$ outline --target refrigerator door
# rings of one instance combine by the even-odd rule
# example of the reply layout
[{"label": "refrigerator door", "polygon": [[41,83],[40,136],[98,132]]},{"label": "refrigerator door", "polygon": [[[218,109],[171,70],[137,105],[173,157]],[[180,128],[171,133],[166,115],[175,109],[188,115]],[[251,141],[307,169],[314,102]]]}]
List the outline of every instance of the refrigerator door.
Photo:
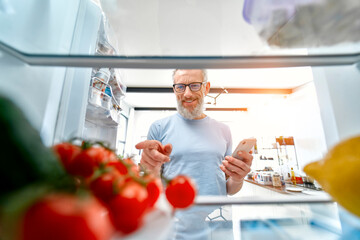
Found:
[{"label": "refrigerator door", "polygon": [[[42,139],[46,145],[51,145],[57,142],[67,140],[73,137],[83,137],[85,127],[90,83],[94,70],[90,68],[40,67],[26,65],[6,52],[1,52],[0,59],[0,70],[2,74],[0,85],[0,92],[15,101],[27,115],[33,125],[40,131]],[[0,41],[31,54],[40,54],[46,56],[52,55],[79,53],[89,55],[95,54],[97,50],[97,43],[99,36],[99,30],[103,22],[102,11],[98,4],[92,1],[48,1],[44,4],[38,1],[29,1],[25,3],[18,1],[4,2],[2,12],[0,16]],[[120,101],[120,93],[117,97]]]}]

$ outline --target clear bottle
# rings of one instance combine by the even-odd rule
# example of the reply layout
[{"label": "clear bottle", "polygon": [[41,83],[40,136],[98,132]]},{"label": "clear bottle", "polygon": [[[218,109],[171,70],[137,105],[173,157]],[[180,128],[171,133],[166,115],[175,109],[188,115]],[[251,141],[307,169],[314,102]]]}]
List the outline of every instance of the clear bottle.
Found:
[{"label": "clear bottle", "polygon": [[293,167],[291,167],[291,180],[292,184],[296,185],[296,178],[295,173],[293,169]]}]

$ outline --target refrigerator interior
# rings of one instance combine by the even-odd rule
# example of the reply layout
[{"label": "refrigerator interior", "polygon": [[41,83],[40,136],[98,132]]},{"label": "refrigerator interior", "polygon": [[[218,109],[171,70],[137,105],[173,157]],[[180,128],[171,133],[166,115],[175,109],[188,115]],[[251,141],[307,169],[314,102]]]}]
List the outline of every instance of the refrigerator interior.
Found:
[{"label": "refrigerator interior", "polygon": [[[107,68],[101,68],[108,71],[110,75],[105,84],[107,93],[103,92],[92,85],[92,80],[100,68],[69,68],[58,66],[50,67],[30,66],[2,51],[0,70],[4,72],[1,83],[1,93],[7,96],[18,104],[25,113],[35,128],[39,130],[44,143],[49,146],[55,143],[68,140],[75,137],[86,138],[108,142],[113,149],[117,148],[117,132],[120,119],[126,112],[121,113],[121,102],[126,89],[119,69]],[[106,19],[98,3],[90,1],[84,1],[50,2],[44,5],[37,1],[31,1],[24,4],[20,1],[16,1],[4,5],[4,11],[1,17],[1,40],[5,43],[11,43],[13,47],[21,49],[30,53],[51,54],[69,54],[73,53],[93,55],[114,54],[114,48],[108,36]],[[48,14],[35,14],[40,10]]]},{"label": "refrigerator interior", "polygon": [[[29,120],[40,133],[44,144],[48,146],[75,137],[87,138],[106,142],[121,155],[134,156],[138,161],[140,152],[134,148],[135,144],[145,139],[150,124],[155,120],[175,113],[176,102],[171,89],[172,69],[191,67],[208,69],[208,76],[213,90],[206,99],[206,114],[230,126],[234,145],[243,138],[254,137],[258,140],[257,150],[254,154],[254,169],[272,168],[288,174],[290,167],[295,167],[299,174],[307,163],[321,159],[330,148],[342,140],[360,134],[360,93],[359,40],[357,34],[348,34],[357,27],[356,23],[339,34],[340,39],[334,37],[335,31],[330,35],[305,38],[303,34],[303,42],[288,42],[283,47],[271,45],[281,43],[268,41],[273,25],[266,25],[257,13],[267,12],[258,5],[262,1],[254,1],[251,8],[248,1],[217,1],[203,2],[187,1],[180,5],[167,1],[132,2],[103,0],[99,1],[76,0],[60,1],[0,1],[0,93],[12,99],[24,112]],[[287,214],[296,208],[295,229],[299,224],[310,225],[325,216],[326,230],[330,237],[338,236],[339,228],[337,206],[300,205],[283,205],[260,208],[247,208],[246,212],[240,205],[229,211],[244,230],[256,218],[274,217],[269,215]],[[257,196],[272,197],[271,192],[246,187],[239,196],[250,196],[256,200]],[[276,145],[278,137],[293,137],[294,144]],[[257,226],[253,233],[251,226],[243,237],[259,236],[261,227]],[[296,239],[290,229],[280,236]],[[275,34],[278,38],[290,30],[286,27]],[[274,13],[279,8],[274,1],[271,9]],[[102,77],[98,86],[95,81],[96,77]],[[267,211],[267,217],[262,216],[261,211]],[[323,42],[327,38],[335,42]],[[105,72],[106,77],[98,73]]]}]

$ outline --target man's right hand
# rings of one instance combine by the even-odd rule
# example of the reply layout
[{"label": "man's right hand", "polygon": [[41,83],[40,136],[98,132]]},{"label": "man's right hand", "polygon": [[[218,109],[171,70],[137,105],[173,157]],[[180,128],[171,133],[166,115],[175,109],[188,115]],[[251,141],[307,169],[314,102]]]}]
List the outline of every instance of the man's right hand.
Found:
[{"label": "man's right hand", "polygon": [[160,174],[161,165],[166,162],[170,161],[169,155],[170,156],[172,149],[172,145],[170,144],[162,145],[159,141],[155,140],[146,140],[144,141],[139,143],[135,146],[137,149],[141,149],[143,150],[141,158],[140,163],[143,166],[148,170],[159,176]]}]

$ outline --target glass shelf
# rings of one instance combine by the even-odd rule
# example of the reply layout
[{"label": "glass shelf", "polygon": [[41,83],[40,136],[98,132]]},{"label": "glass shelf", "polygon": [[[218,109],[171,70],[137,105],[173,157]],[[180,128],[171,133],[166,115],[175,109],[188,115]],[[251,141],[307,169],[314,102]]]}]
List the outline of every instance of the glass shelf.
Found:
[{"label": "glass shelf", "polygon": [[[237,1],[214,1],[210,3],[179,3],[164,1],[150,1],[146,4],[132,4],[107,0],[92,1],[86,0],[51,2],[45,4],[32,0],[24,4],[20,1],[5,1],[0,11],[0,49],[31,65],[89,67],[138,68],[235,68],[254,68],[314,66],[350,65],[360,61],[360,37],[352,31],[358,28],[356,21],[350,22],[352,15],[347,11],[357,12],[360,8],[360,4],[351,1],[344,5],[333,4],[329,7],[328,1],[321,5],[314,3],[305,7],[295,1],[287,6],[277,6],[276,1]],[[107,40],[114,49],[107,55],[99,56],[95,50],[89,51],[95,43],[90,41],[87,46],[81,46],[86,38],[95,40],[101,21],[104,25],[104,30],[108,36]],[[334,15],[343,17],[349,23],[339,32],[334,31],[343,19],[339,18],[338,23],[333,19]],[[315,31],[325,16],[329,21],[324,27],[331,29]],[[324,13],[322,17],[310,15],[311,9],[315,12],[321,9]],[[309,18],[302,30],[301,26],[297,26],[299,19]],[[285,23],[281,28],[273,22],[274,18]],[[270,11],[265,12],[260,8],[261,4],[267,6]],[[277,38],[276,44],[269,38],[269,30],[272,34],[271,39]],[[291,19],[283,16],[287,16],[291,12]],[[280,37],[285,40],[282,44]]]},{"label": "glass shelf", "polygon": [[360,53],[348,54],[326,55],[314,55],[292,56],[288,55],[272,56],[209,56],[205,57],[197,56],[188,56],[184,57],[178,56],[110,56],[88,55],[78,55],[74,54],[64,55],[40,54],[29,54],[22,52],[10,47],[0,41],[0,49],[16,57],[29,65],[40,66],[56,66],[79,67],[121,68],[152,69],[170,69],[181,68],[185,69],[192,68],[221,69],[246,68],[274,68],[289,67],[312,66],[328,66],[351,65],[360,62]]},{"label": "glass shelf", "polygon": [[[175,211],[174,215],[169,216],[164,213],[152,222],[148,221],[145,228],[141,230],[134,235],[134,239],[139,239],[146,234],[150,236],[157,234],[158,239],[168,239],[162,235],[165,231],[167,236],[174,235],[193,237],[192,239],[307,239],[346,239],[346,237],[356,237],[356,225],[350,223],[351,218],[346,211],[333,202],[324,199],[318,202],[314,201],[312,202],[302,199],[302,201],[281,201],[286,198],[266,198],[222,197],[202,196],[197,198],[196,202],[191,208]],[[349,233],[347,226],[354,231]],[[286,197],[288,200],[297,197]],[[161,231],[157,231],[161,225]],[[185,230],[180,226],[186,226]]]}]

